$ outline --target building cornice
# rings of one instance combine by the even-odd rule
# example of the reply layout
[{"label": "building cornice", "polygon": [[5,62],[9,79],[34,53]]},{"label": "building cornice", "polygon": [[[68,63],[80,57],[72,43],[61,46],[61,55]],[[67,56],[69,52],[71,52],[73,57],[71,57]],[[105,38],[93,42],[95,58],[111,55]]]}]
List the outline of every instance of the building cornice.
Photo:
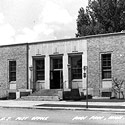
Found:
[{"label": "building cornice", "polygon": [[125,32],[117,32],[115,33],[109,33],[103,34],[91,35],[79,37],[73,38],[59,39],[55,40],[41,41],[26,43],[20,43],[16,44],[2,45],[0,47],[16,46],[19,46],[28,45],[26,44],[31,45],[39,44],[48,43],[52,43],[59,42],[70,41],[81,40],[94,38],[105,37],[114,36],[121,35],[125,35]]}]

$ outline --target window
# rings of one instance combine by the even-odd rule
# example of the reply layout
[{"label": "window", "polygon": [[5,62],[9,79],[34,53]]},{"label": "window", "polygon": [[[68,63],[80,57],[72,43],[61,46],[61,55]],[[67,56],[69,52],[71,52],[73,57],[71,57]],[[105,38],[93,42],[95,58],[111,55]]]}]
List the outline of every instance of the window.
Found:
[{"label": "window", "polygon": [[16,81],[16,61],[9,61],[9,81],[11,82],[12,81]]},{"label": "window", "polygon": [[82,56],[81,55],[79,56],[75,56],[71,57],[71,69],[72,75],[72,79],[82,79]]},{"label": "window", "polygon": [[53,69],[62,69],[63,65],[62,64],[62,58],[54,58],[53,61]]},{"label": "window", "polygon": [[102,54],[102,79],[107,79],[111,78],[111,54]]},{"label": "window", "polygon": [[44,59],[37,59],[36,61],[35,59],[35,63],[36,75],[36,81],[39,80],[44,80],[44,76],[45,78],[44,74],[45,70],[44,72],[45,67],[44,64]]}]

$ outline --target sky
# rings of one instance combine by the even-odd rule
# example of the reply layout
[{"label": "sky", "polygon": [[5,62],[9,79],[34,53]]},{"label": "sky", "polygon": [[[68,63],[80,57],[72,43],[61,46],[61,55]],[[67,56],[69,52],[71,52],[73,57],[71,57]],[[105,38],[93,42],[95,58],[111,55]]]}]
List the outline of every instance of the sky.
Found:
[{"label": "sky", "polygon": [[33,42],[44,41],[57,39],[74,38],[77,31],[76,21],[78,14],[79,9],[82,7],[86,8],[88,1],[89,0],[0,0],[0,45],[4,45],[11,44]]}]

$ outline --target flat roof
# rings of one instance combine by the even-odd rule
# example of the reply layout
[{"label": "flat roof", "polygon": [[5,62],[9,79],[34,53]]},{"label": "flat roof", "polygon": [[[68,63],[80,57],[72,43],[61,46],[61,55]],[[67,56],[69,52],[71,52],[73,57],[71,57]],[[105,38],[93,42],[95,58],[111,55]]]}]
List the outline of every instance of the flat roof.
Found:
[{"label": "flat roof", "polygon": [[89,39],[99,37],[106,37],[110,36],[123,35],[125,34],[124,30],[123,32],[121,32],[109,33],[103,34],[91,35],[79,37],[73,38],[59,39],[53,40],[43,41],[29,42],[31,43],[26,42],[28,43],[19,43],[15,44],[1,45],[0,47],[16,46],[29,45],[37,44],[46,43],[58,42],[67,41],[71,41],[85,39]]}]

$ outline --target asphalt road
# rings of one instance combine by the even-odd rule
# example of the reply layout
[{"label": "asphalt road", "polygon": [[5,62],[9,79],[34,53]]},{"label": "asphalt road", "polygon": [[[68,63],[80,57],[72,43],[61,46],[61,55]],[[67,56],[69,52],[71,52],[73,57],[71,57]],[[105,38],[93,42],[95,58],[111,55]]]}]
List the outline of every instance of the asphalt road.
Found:
[{"label": "asphalt road", "polygon": [[0,108],[0,125],[121,125],[125,124],[125,113],[115,112],[110,112],[92,111],[87,111],[81,110],[83,111],[77,110],[51,110],[35,109],[31,109],[13,108]]}]

